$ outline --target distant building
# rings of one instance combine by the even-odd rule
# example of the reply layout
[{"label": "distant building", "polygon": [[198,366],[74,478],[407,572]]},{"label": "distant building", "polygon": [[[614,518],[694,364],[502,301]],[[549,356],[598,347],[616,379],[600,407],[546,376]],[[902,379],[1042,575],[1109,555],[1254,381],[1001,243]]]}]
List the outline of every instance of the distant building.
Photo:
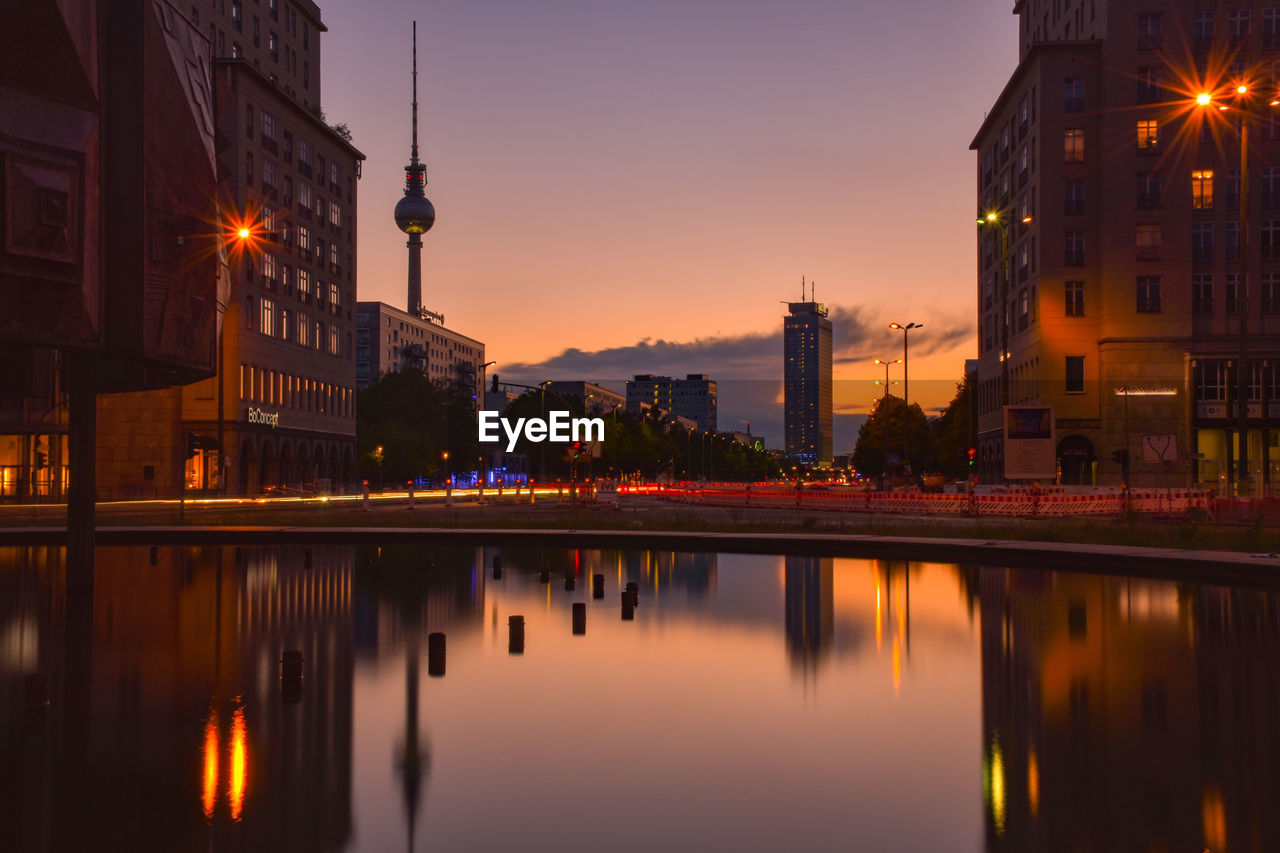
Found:
[{"label": "distant building", "polygon": [[641,374],[626,382],[626,403],[628,411],[639,410],[641,404],[647,404],[691,420],[696,423],[698,429],[713,431],[717,430],[717,383],[703,374],[688,374],[685,379]]},{"label": "distant building", "polygon": [[593,415],[609,415],[616,409],[625,409],[626,399],[623,395],[594,383],[580,381],[552,381],[546,387],[548,392],[567,398],[576,398],[582,401],[588,414]]},{"label": "distant building", "polygon": [[425,310],[418,316],[382,302],[359,302],[357,306],[356,377],[357,387],[364,390],[382,374],[409,369],[421,370],[432,381],[451,382],[467,388],[478,400],[483,386],[484,343],[447,328],[444,324],[444,315]]},{"label": "distant building", "polygon": [[785,439],[787,454],[813,465],[830,466],[833,456],[832,327],[825,304],[810,302],[788,303],[790,315],[784,318],[784,359]]}]

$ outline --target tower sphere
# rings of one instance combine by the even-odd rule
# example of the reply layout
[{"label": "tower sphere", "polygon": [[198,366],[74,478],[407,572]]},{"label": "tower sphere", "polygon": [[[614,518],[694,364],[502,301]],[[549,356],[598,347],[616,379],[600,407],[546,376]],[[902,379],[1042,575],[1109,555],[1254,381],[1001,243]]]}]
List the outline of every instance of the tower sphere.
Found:
[{"label": "tower sphere", "polygon": [[394,218],[397,225],[402,231],[408,234],[423,234],[433,226],[435,219],[435,211],[431,202],[423,196],[406,195],[395,205]]}]

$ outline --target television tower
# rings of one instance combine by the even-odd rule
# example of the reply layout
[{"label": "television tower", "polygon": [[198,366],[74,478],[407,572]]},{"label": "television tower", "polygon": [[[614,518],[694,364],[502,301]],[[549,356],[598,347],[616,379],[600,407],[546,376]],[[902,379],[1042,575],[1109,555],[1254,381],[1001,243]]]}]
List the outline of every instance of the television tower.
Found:
[{"label": "television tower", "polygon": [[407,246],[409,250],[408,279],[408,312],[416,317],[423,314],[421,276],[421,264],[422,234],[431,228],[435,220],[435,211],[433,205],[425,196],[426,168],[418,159],[418,106],[416,92],[416,19],[413,23],[413,61],[412,70],[413,90],[412,113],[412,142],[410,163],[405,167],[406,181],[404,197],[396,204],[394,215],[397,226],[409,236]]}]

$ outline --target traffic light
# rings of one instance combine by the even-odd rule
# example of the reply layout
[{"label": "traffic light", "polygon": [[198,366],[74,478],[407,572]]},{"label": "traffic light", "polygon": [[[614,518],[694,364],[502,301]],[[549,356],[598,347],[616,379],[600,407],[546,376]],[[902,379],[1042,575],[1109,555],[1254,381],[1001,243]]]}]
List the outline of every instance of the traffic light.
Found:
[{"label": "traffic light", "polygon": [[1112,452],[1112,459],[1114,461],[1122,466],[1127,467],[1129,460],[1129,453],[1127,449],[1117,449]]},{"label": "traffic light", "polygon": [[491,390],[494,394],[498,393],[499,377],[496,373],[492,377],[492,385]]},{"label": "traffic light", "polygon": [[968,463],[970,467],[974,467],[976,464],[976,449],[972,447],[968,449]]},{"label": "traffic light", "polygon": [[48,465],[46,453],[38,449],[37,449],[34,454],[35,459],[34,468],[37,472],[45,469]]}]

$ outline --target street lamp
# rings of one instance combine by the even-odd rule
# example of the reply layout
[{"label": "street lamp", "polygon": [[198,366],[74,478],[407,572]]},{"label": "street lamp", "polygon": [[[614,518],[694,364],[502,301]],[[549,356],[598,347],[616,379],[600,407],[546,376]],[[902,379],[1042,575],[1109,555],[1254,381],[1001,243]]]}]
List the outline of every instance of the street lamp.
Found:
[{"label": "street lamp", "polygon": [[[1242,83],[1235,87],[1235,111],[1239,117],[1240,141],[1239,192],[1239,269],[1236,300],[1239,319],[1239,345],[1237,365],[1238,446],[1237,491],[1238,496],[1247,496],[1251,491],[1252,485],[1248,459],[1249,426],[1248,415],[1250,384],[1250,366],[1248,362],[1248,234],[1248,142],[1250,113],[1248,109],[1249,87]],[[1213,94],[1201,91],[1194,99],[1199,107],[1213,106]],[[1227,111],[1233,108],[1227,103],[1216,104],[1219,111]],[[1274,97],[1269,105],[1275,108],[1280,102]]]},{"label": "street lamp", "polygon": [[923,324],[914,322],[907,324],[891,323],[889,328],[902,331],[904,335],[904,353],[902,361],[904,370],[903,384],[904,388],[904,425],[903,448],[903,465],[908,464],[909,422],[908,363],[908,334],[911,329],[922,328]]},{"label": "street lamp", "polygon": [[883,365],[885,370],[884,391],[881,396],[881,400],[888,395],[889,381],[889,372],[890,366],[894,364],[903,363],[903,359],[897,359],[890,361],[877,358],[873,362],[878,365]]}]

